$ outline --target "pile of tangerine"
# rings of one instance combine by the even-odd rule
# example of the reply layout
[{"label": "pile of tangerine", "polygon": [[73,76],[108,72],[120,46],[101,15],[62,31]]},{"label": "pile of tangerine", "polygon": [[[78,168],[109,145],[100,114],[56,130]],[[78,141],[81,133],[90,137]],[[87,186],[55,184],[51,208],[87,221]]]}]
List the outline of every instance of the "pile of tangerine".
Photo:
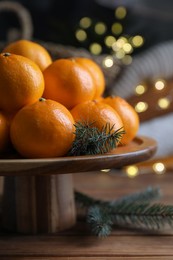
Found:
[{"label": "pile of tangerine", "polygon": [[0,152],[4,153],[8,151],[9,147],[13,147],[22,157],[29,158],[43,158],[65,156],[71,147],[75,137],[75,122],[85,122],[101,130],[108,123],[114,132],[123,127],[125,132],[121,140],[121,144],[125,145],[132,141],[136,135],[139,127],[139,119],[137,113],[131,105],[121,97],[116,96],[103,97],[105,89],[105,79],[101,68],[91,59],[80,57],[52,60],[47,50],[39,44],[28,40],[20,40],[7,45],[0,55]]}]

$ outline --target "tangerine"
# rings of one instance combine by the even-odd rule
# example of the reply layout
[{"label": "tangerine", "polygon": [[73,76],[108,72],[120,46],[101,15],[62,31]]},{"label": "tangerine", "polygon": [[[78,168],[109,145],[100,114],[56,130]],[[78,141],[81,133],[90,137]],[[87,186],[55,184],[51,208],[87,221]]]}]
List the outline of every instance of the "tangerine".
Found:
[{"label": "tangerine", "polygon": [[1,152],[6,152],[9,147],[10,141],[10,137],[9,133],[10,125],[9,121],[5,115],[1,112],[0,113],[0,152],[3,153]]},{"label": "tangerine", "polygon": [[125,133],[122,138],[121,141],[121,143],[125,145],[131,142],[136,135],[138,131],[139,127],[139,117],[137,113],[133,107],[124,99],[118,96],[110,96],[105,98],[101,101],[109,105],[118,113],[122,120],[124,127]]},{"label": "tangerine", "polygon": [[43,93],[44,89],[44,80],[42,72],[39,68],[34,62],[27,58],[22,56],[8,53],[2,53],[0,56],[0,108],[8,113],[13,113],[21,108],[26,105],[33,103],[41,97]]},{"label": "tangerine", "polygon": [[100,67],[97,63],[90,59],[86,58],[76,58],[77,63],[78,62],[88,70],[92,76],[96,87],[96,92],[93,99],[95,99],[100,98],[103,94],[105,90],[105,78],[103,72]]},{"label": "tangerine", "polygon": [[41,45],[35,42],[27,40],[23,40],[23,39],[11,43],[6,46],[3,51],[3,52],[7,52],[23,56],[28,58],[35,62],[40,68],[42,71],[52,63],[52,59],[50,55],[46,49]]},{"label": "tangerine", "polygon": [[120,117],[116,111],[111,107],[108,105],[103,103],[96,100],[91,100],[93,101],[89,101],[79,104],[72,109],[71,113],[76,123],[77,122],[85,123],[87,124],[93,126],[91,127],[96,127],[100,130],[102,130],[107,124],[112,128],[111,132],[113,132],[123,128],[123,123]]},{"label": "tangerine", "polygon": [[27,158],[43,158],[63,156],[66,154],[71,147],[74,139],[74,133],[75,129],[74,124],[74,120],[70,112],[61,104],[55,101],[51,100],[46,100],[42,98],[33,104],[26,106],[19,110],[13,119],[11,124],[10,133],[12,143],[15,149],[23,156]]},{"label": "tangerine", "polygon": [[78,104],[93,99],[95,95],[96,91],[95,83],[91,74],[85,66],[80,63],[79,59],[71,58],[73,59],[60,59],[53,62],[49,67],[45,69],[43,73],[45,82],[45,88],[43,96],[46,98],[54,100],[61,103],[69,109],[71,109]]}]

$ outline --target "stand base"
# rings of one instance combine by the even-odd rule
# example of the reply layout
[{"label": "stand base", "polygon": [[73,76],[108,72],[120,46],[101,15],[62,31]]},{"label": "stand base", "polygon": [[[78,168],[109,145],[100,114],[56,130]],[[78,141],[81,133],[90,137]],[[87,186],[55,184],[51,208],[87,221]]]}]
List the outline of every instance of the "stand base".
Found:
[{"label": "stand base", "polygon": [[59,231],[67,229],[73,226],[76,221],[76,217],[74,196],[72,176],[71,174],[60,175],[38,176],[12,176],[4,178],[4,192],[2,206],[2,228],[12,232],[17,232],[25,234],[50,233],[55,233]]}]

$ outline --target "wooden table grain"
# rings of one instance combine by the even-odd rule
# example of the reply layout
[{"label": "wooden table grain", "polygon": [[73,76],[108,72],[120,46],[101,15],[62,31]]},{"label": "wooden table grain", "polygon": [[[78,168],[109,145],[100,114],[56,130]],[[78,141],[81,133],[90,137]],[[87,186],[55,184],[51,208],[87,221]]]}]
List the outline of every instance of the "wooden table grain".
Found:
[{"label": "wooden table grain", "polygon": [[[23,235],[7,233],[1,230],[0,237],[0,260],[53,260],[57,259],[64,260],[82,260],[87,259],[98,260],[129,259],[141,260],[152,259],[160,260],[167,259],[173,259],[173,230],[166,228],[159,232],[145,232],[118,228],[113,231],[110,236],[101,239],[91,235],[84,218],[79,217],[76,225],[71,229],[52,235],[45,234],[39,235]],[[94,172],[73,174],[75,189],[97,198],[106,199],[113,199],[135,192],[140,191],[149,186],[160,187],[163,194],[163,196],[160,201],[169,204],[173,204],[173,191],[172,187],[173,179],[173,171],[166,172],[165,174],[159,175],[151,173],[138,175],[137,177],[131,178],[114,173],[105,173],[98,171]]]}]

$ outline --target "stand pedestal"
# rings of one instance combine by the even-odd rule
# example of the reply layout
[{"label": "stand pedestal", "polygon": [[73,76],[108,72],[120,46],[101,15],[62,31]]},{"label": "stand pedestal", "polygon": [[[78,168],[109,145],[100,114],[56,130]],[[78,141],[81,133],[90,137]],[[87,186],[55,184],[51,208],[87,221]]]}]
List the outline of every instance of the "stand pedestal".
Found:
[{"label": "stand pedestal", "polygon": [[155,140],[145,137],[137,137],[127,146],[118,147],[110,153],[105,155],[86,156],[40,159],[0,159],[0,175],[4,177],[4,189],[2,203],[2,228],[14,232],[26,234],[53,233],[70,228],[75,224],[76,218],[72,173],[81,172],[85,172],[85,178],[86,176],[86,172],[104,169],[117,168],[146,160],[150,158],[155,153],[157,146]]},{"label": "stand pedestal", "polygon": [[76,219],[72,178],[71,174],[60,175],[40,176],[19,176],[5,177],[4,182],[4,189],[2,217],[2,225],[5,230],[26,234],[47,233],[52,233],[69,228],[75,224]]}]

